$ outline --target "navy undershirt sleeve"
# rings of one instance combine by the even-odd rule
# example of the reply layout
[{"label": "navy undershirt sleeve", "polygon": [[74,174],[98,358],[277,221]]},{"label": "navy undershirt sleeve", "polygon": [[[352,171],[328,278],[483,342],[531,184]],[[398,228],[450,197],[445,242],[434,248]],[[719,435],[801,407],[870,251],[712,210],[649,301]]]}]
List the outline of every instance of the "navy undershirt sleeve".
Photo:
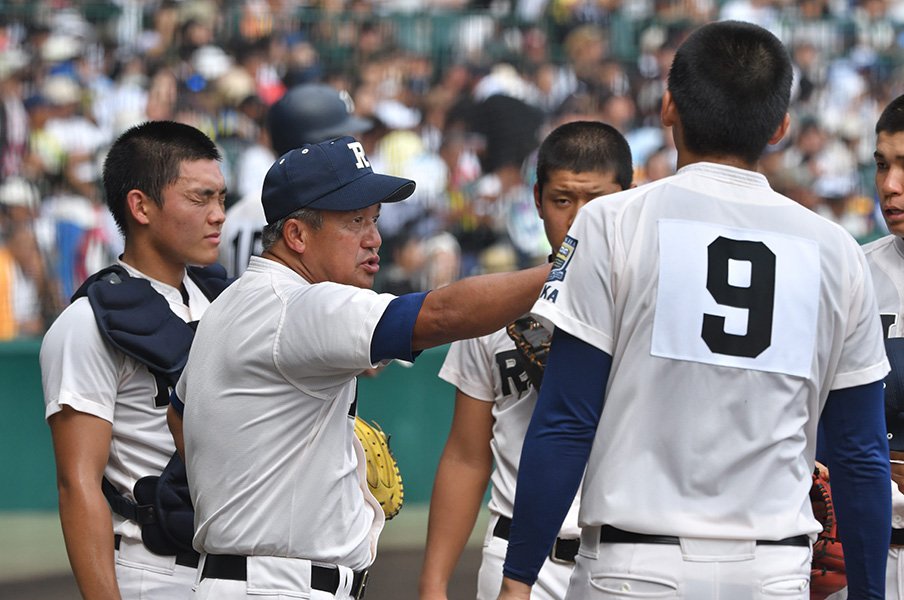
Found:
[{"label": "navy undershirt sleeve", "polygon": [[387,307],[375,329],[371,343],[370,357],[373,364],[390,359],[398,359],[413,362],[420,352],[412,352],[412,338],[414,326],[425,298],[429,292],[418,292],[400,296],[392,300]]},{"label": "navy undershirt sleeve", "polygon": [[549,552],[581,482],[603,408],[605,392],[612,360],[609,355],[557,328],[553,335],[550,353],[536,407],[528,429],[521,454],[512,525],[503,572],[506,577],[532,585]]},{"label": "navy undershirt sleeve", "polygon": [[177,395],[174,389],[170,395],[169,402],[180,416],[184,416],[184,404],[181,400]]},{"label": "navy undershirt sleeve", "polygon": [[821,453],[828,468],[838,522],[839,535],[843,545],[850,598],[869,599],[884,597],[887,554],[890,540],[891,507],[889,458],[885,424],[883,383],[878,381],[870,384],[833,391],[829,394],[821,419],[822,436]]}]

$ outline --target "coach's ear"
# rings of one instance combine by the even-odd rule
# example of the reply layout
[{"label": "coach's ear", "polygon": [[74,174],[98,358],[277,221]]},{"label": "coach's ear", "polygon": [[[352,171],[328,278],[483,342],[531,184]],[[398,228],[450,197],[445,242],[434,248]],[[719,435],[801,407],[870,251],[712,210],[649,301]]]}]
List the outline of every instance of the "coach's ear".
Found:
[{"label": "coach's ear", "polygon": [[768,143],[771,145],[777,144],[778,142],[782,140],[788,131],[790,126],[790,114],[786,113],[781,123],[771,138]]},{"label": "coach's ear", "polygon": [[287,247],[298,254],[302,254],[305,249],[308,236],[308,229],[306,224],[302,220],[290,218],[285,221],[282,232],[282,238]]}]

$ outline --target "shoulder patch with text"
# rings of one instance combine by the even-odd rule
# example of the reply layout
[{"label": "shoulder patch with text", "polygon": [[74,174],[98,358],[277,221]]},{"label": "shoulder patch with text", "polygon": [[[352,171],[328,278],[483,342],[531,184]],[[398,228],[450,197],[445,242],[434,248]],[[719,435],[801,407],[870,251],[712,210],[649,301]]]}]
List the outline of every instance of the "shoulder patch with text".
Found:
[{"label": "shoulder patch with text", "polygon": [[552,268],[548,276],[547,281],[562,281],[565,277],[567,267],[572,257],[578,243],[577,239],[566,235],[566,236],[554,259]]}]

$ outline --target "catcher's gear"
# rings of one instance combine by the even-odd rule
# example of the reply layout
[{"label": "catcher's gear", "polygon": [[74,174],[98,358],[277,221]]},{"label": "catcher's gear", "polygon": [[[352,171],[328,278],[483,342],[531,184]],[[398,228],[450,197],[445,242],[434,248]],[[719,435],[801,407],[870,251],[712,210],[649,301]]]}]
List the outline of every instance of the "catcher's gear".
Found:
[{"label": "catcher's gear", "polygon": [[824,526],[813,546],[813,558],[811,566],[811,600],[820,600],[845,587],[847,583],[842,546],[837,536],[837,525],[829,480],[828,470],[818,462],[812,476],[812,484],[810,492],[810,498],[814,516]]},{"label": "catcher's gear", "polygon": [[403,485],[397,462],[390,450],[389,443],[389,437],[376,422],[368,422],[356,416],[355,420],[354,431],[363,447],[366,460],[366,477],[369,489],[380,504],[387,519],[392,519],[402,508],[404,497]]},{"label": "catcher's gear", "polygon": [[531,316],[522,316],[508,325],[506,329],[509,336],[515,343],[517,349],[524,359],[526,372],[529,380],[538,391],[540,387],[549,352],[551,339],[551,333]]}]

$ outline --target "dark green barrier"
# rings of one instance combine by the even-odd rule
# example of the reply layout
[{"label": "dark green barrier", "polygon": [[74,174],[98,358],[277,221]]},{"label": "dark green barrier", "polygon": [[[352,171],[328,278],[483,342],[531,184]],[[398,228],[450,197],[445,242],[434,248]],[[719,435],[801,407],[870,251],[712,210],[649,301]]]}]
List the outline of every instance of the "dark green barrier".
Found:
[{"label": "dark green barrier", "polygon": [[4,417],[0,422],[0,478],[0,510],[55,510],[57,506],[57,496],[55,482],[55,470],[50,432],[44,417],[44,406],[38,362],[39,339],[0,343],[0,403]]},{"label": "dark green barrier", "polygon": [[[453,410],[454,388],[436,377],[446,353],[447,346],[425,351],[411,368],[394,362],[372,378],[359,378],[359,415],[377,421],[391,436],[391,447],[398,460],[405,482],[406,503],[425,503],[429,501],[435,469],[446,438]],[[0,403],[4,417],[0,422],[0,511],[41,510],[56,510],[57,498],[54,463],[50,433],[44,417],[44,406],[38,361],[39,341],[0,342]]]}]

